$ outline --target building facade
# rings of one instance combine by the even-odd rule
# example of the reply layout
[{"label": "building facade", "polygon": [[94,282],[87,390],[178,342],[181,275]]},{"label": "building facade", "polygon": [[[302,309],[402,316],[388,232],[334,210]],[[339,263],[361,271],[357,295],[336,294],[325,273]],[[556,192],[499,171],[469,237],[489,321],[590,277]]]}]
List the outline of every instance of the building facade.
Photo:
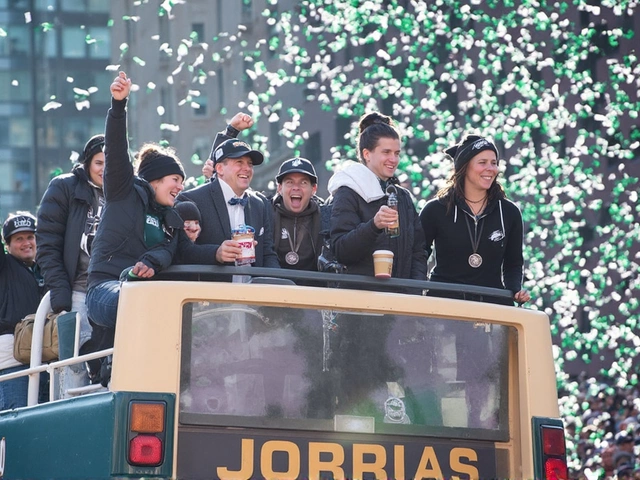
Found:
[{"label": "building facade", "polygon": [[34,211],[51,177],[58,173],[69,171],[89,137],[104,130],[104,120],[108,102],[108,88],[112,74],[104,69],[110,62],[111,51],[109,2],[98,0],[0,0],[0,27],[5,32],[0,37],[0,213],[4,219],[9,212],[22,208]]}]

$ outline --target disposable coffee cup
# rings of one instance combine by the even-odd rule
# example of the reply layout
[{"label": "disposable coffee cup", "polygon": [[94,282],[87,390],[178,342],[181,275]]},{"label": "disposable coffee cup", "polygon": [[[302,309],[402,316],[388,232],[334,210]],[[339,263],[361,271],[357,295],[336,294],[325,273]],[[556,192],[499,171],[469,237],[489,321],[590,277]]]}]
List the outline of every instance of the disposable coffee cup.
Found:
[{"label": "disposable coffee cup", "polygon": [[374,267],[375,277],[380,278],[390,278],[392,273],[393,266],[393,262],[394,252],[387,250],[376,250],[373,254]]},{"label": "disposable coffee cup", "polygon": [[241,253],[235,261],[235,265],[238,266],[250,265],[255,263],[254,228],[245,225],[243,228],[234,229],[232,232],[232,239],[240,244]]}]

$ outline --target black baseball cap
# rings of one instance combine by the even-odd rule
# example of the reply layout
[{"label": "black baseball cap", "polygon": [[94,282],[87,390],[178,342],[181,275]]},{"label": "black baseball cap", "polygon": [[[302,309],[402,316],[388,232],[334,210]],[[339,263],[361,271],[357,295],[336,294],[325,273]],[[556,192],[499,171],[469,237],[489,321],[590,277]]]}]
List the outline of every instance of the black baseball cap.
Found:
[{"label": "black baseball cap", "polygon": [[13,235],[17,233],[26,231],[31,232],[36,232],[36,217],[27,212],[19,212],[16,214],[11,214],[3,224],[2,233],[5,243]]},{"label": "black baseball cap", "polygon": [[236,139],[228,139],[222,143],[214,150],[212,159],[215,164],[221,162],[227,158],[239,158],[244,156],[248,156],[251,159],[253,166],[262,164],[264,159],[262,153],[252,149],[247,143]]},{"label": "black baseball cap", "polygon": [[283,162],[276,177],[277,184],[280,184],[283,178],[290,173],[300,173],[308,175],[316,185],[318,178],[315,169],[312,163],[307,159],[299,157],[294,157]]}]

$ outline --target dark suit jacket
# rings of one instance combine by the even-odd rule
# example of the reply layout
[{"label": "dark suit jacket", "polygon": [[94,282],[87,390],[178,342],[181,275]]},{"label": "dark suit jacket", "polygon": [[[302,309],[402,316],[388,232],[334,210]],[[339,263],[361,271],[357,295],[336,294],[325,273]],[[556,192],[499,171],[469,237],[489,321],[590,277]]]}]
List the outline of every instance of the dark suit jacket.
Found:
[{"label": "dark suit jacket", "polygon": [[[186,264],[218,264],[215,257],[218,248],[223,241],[231,239],[231,231],[229,215],[223,193],[218,179],[214,177],[211,181],[191,190],[180,193],[178,201],[190,200],[198,206],[201,214],[201,232],[193,249],[181,242],[179,249],[179,262]],[[279,268],[279,263],[273,247],[273,216],[271,203],[260,193],[249,190],[246,193],[250,201],[244,208],[245,224],[252,226],[255,230],[256,249],[256,261],[254,266]]]}]

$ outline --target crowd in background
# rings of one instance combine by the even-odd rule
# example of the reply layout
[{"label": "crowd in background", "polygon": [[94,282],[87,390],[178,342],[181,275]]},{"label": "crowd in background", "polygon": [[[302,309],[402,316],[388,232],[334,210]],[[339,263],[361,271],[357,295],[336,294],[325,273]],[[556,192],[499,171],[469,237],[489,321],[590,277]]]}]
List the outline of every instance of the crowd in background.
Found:
[{"label": "crowd in background", "polygon": [[640,465],[638,461],[640,438],[640,386],[628,384],[624,387],[613,386],[611,379],[599,380],[583,375],[559,391],[560,403],[563,410],[567,443],[568,458],[572,479],[585,478],[589,480],[602,479],[640,479]]}]

